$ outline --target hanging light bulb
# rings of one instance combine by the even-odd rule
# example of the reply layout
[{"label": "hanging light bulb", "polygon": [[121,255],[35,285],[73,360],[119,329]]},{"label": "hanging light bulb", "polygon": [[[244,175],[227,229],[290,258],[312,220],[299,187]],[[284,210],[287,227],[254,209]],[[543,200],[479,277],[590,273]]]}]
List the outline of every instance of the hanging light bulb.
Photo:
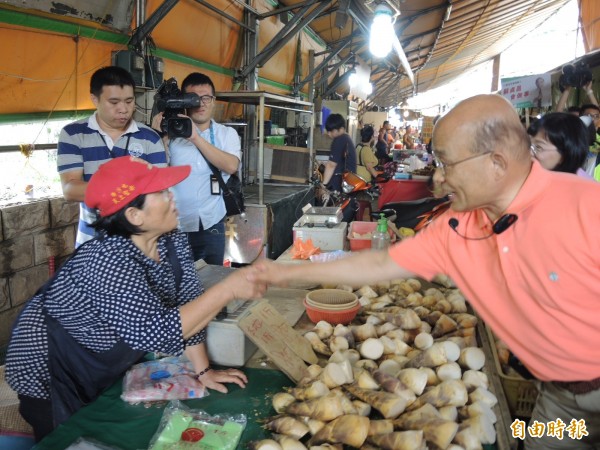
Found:
[{"label": "hanging light bulb", "polygon": [[350,88],[352,88],[356,87],[359,83],[359,78],[356,72],[353,72],[349,77],[348,81],[349,83]]},{"label": "hanging light bulb", "polygon": [[370,95],[373,91],[373,87],[372,83],[368,82],[367,82],[365,86],[365,94],[366,92],[367,96]]},{"label": "hanging light bulb", "polygon": [[385,4],[381,3],[376,6],[370,32],[370,38],[369,51],[376,57],[385,57],[391,51],[395,34],[393,26],[393,11]]}]

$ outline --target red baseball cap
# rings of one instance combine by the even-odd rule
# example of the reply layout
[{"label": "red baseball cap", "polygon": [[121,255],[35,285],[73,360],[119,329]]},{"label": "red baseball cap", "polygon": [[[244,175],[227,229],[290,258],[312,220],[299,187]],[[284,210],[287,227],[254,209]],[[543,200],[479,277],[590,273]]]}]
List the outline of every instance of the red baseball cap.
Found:
[{"label": "red baseball cap", "polygon": [[190,173],[191,167],[187,165],[182,166],[159,168],[150,164],[143,160],[127,156],[123,156],[111,160],[100,166],[96,173],[92,175],[87,187],[85,195],[85,203],[88,207],[97,209],[101,217],[109,216],[117,212],[140,195],[152,193],[161,191],[177,184],[186,178]]}]

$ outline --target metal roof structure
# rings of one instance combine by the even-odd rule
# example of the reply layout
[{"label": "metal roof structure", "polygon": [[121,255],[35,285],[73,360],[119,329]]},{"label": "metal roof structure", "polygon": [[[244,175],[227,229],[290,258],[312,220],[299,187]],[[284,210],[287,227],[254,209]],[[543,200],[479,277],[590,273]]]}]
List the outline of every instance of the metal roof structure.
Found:
[{"label": "metal roof structure", "polygon": [[[217,71],[226,73],[248,89],[256,89],[257,83],[251,81],[265,75],[285,88],[289,80],[281,74],[294,72],[291,54],[297,52],[291,40],[303,30],[317,35],[325,48],[316,54],[315,67],[301,74],[301,79],[292,83],[294,96],[310,82],[320,83],[322,98],[345,96],[349,89],[347,79],[356,63],[366,64],[370,69],[370,80],[374,89],[362,106],[395,107],[409,97],[446,84],[480,64],[494,59],[506,49],[542,24],[571,0],[277,0],[130,0],[115,2],[111,0],[63,0],[60,4],[50,0],[2,0],[2,7],[25,12],[24,19],[5,10],[5,18],[18,33],[18,26],[39,26],[33,16],[51,17],[54,21],[43,30],[51,40],[55,37],[48,34],[58,21],[85,25],[90,38],[114,42],[129,39],[128,46],[139,49],[151,32],[155,31],[157,45],[185,62],[185,58],[212,63]],[[398,44],[386,58],[373,58],[369,50],[369,37],[375,9],[382,4],[391,9],[395,18],[394,27]],[[11,70],[16,73],[23,73],[24,79],[45,78],[22,63]],[[212,29],[213,46],[197,45],[209,37],[201,32]],[[286,63],[286,67],[264,69],[274,59]],[[241,66],[234,59],[237,52],[245,55]],[[103,29],[116,30],[111,33],[103,33]],[[199,19],[199,9],[206,14]],[[276,59],[286,52],[286,58]],[[152,12],[145,18],[145,10]]]},{"label": "metal roof structure", "polygon": [[[367,103],[385,107],[395,106],[412,95],[446,84],[472,68],[494,58],[511,45],[539,26],[566,4],[569,0],[391,0],[381,1],[337,0],[310,22],[310,26],[332,50],[350,40],[339,53],[341,60],[352,52],[371,65],[371,80],[375,90]],[[368,50],[370,24],[373,17],[373,10],[377,3],[385,3],[395,11],[399,11],[394,27],[410,69],[414,75],[414,85],[410,80],[408,68],[404,67],[398,53],[393,51],[385,58],[373,59]],[[279,4],[287,8],[294,6],[299,8],[308,2],[300,0],[280,0]]]}]

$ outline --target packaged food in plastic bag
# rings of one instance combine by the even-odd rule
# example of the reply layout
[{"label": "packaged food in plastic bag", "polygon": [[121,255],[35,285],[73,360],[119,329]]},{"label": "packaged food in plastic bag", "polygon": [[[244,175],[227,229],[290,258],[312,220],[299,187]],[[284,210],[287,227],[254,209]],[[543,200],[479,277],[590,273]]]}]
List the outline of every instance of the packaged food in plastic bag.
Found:
[{"label": "packaged food in plastic bag", "polygon": [[127,372],[123,380],[123,392],[121,397],[125,402],[134,403],[167,400],[181,400],[197,398],[201,398],[208,395],[207,389],[199,382],[195,376],[192,363],[188,360],[176,357],[168,357],[157,360],[148,361],[134,365]]},{"label": "packaged food in plastic bag", "polygon": [[246,416],[242,414],[232,415],[225,414],[211,415],[204,411],[191,409],[178,401],[171,401],[164,411],[159,427],[150,442],[149,450],[232,450],[236,449],[247,422]]},{"label": "packaged food in plastic bag", "polygon": [[75,441],[68,447],[64,450],[120,450],[120,447],[110,446],[100,442],[94,439],[80,437]]}]

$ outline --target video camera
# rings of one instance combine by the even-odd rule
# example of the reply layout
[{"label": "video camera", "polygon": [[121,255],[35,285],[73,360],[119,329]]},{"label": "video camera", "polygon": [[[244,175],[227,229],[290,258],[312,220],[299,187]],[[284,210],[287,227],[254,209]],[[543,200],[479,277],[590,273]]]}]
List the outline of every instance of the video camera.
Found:
[{"label": "video camera", "polygon": [[182,93],[178,86],[175,78],[170,78],[162,83],[158,89],[154,97],[155,102],[153,108],[153,112],[163,112],[163,117],[160,126],[161,130],[167,134],[169,138],[189,138],[192,134],[192,119],[179,117],[178,114],[185,114],[185,109],[199,107],[201,102],[199,95],[192,93]]},{"label": "video camera", "polygon": [[561,75],[559,79],[559,87],[562,93],[566,87],[584,88],[583,87],[592,80],[592,73],[588,67],[582,62],[575,64],[568,64],[563,66]]}]

